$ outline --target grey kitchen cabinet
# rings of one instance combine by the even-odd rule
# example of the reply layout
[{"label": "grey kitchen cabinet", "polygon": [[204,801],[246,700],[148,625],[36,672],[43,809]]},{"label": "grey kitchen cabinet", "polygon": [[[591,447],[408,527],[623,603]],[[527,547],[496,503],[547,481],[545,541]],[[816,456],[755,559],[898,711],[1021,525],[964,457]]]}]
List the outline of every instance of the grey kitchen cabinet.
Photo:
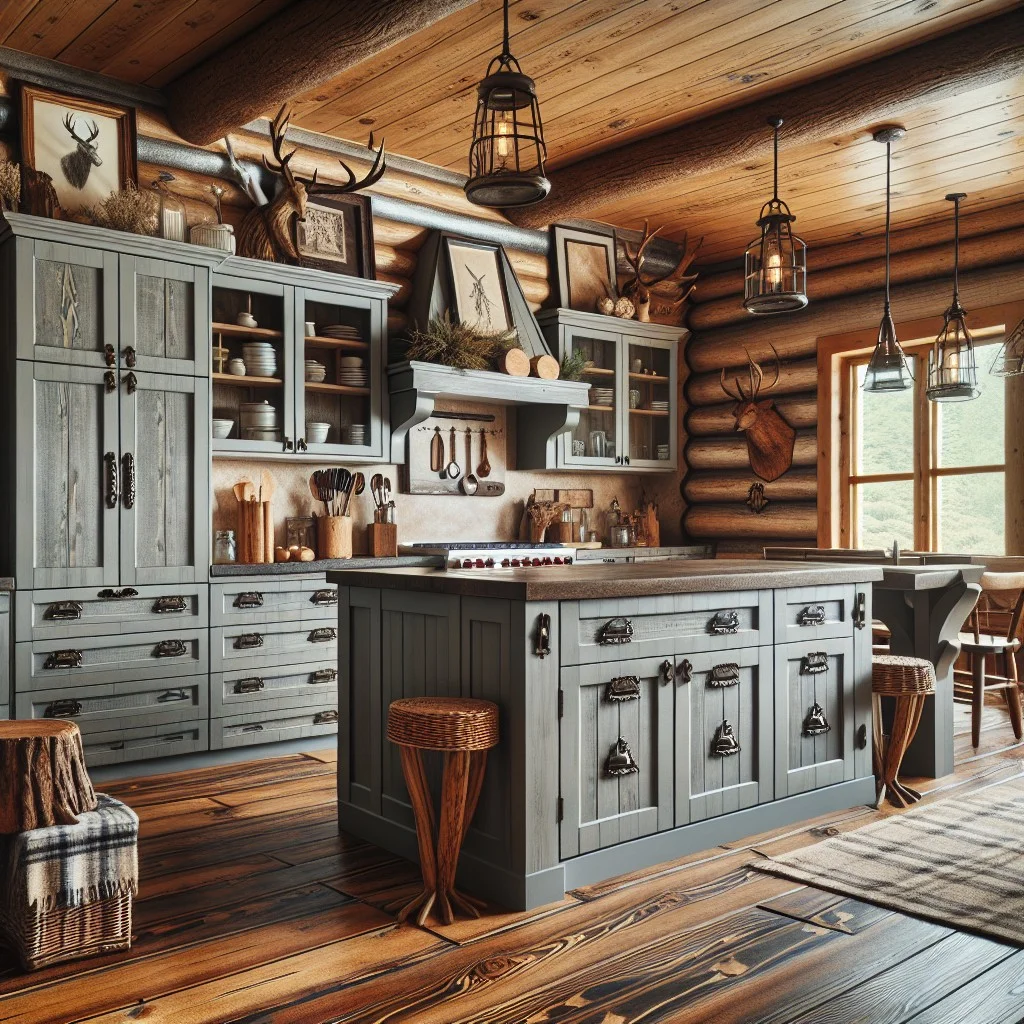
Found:
[{"label": "grey kitchen cabinet", "polygon": [[551,347],[560,357],[580,353],[587,359],[582,379],[591,384],[590,406],[582,411],[575,427],[561,435],[551,467],[620,472],[624,471],[667,472],[676,470],[678,450],[678,351],[688,332],[682,328],[635,321],[566,309],[544,310],[536,316]]},{"label": "grey kitchen cabinet", "polygon": [[797,642],[846,636],[850,634],[856,603],[857,588],[852,585],[827,585],[817,587],[793,588],[777,591],[775,601],[775,634],[778,643]]},{"label": "grey kitchen cabinet", "polygon": [[337,626],[332,615],[317,623],[284,621],[259,625],[254,627],[241,625],[211,627],[211,670],[215,672],[237,669],[254,669],[267,665],[301,664],[313,659],[332,661],[337,659]]},{"label": "grey kitchen cabinet", "polygon": [[337,733],[337,711],[333,709],[317,709],[298,707],[273,710],[261,710],[211,719],[210,745],[212,750],[228,749],[237,747],[330,735]]},{"label": "grey kitchen cabinet", "polygon": [[326,657],[318,661],[282,666],[274,666],[212,673],[210,682],[211,700],[211,716],[216,718],[245,712],[285,707],[330,706],[336,703],[338,672],[336,658]]},{"label": "grey kitchen cabinet", "polygon": [[337,586],[326,583],[322,577],[312,578],[293,576],[273,579],[237,579],[214,583],[211,592],[211,623],[216,626],[256,625],[285,620],[292,621],[326,620],[332,624],[338,601]]},{"label": "grey kitchen cabinet", "polygon": [[101,723],[87,723],[81,727],[84,753],[88,767],[95,767],[133,762],[147,759],[177,756],[209,750],[209,723],[205,717],[197,717],[190,711],[179,716],[170,715],[158,724],[106,727]]}]

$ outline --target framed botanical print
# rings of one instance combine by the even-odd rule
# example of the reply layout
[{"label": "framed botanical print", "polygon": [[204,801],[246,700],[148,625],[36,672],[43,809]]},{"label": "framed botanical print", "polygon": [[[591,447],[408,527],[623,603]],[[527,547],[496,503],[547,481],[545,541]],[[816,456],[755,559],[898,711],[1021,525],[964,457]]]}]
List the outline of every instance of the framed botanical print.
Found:
[{"label": "framed botanical print", "polygon": [[297,220],[295,226],[296,244],[301,266],[370,279],[375,278],[375,264],[370,206],[370,197],[358,194],[341,194],[330,196],[318,196],[307,200],[304,220]]},{"label": "framed botanical print", "polygon": [[606,234],[554,224],[552,231],[555,268],[558,286],[558,302],[560,307],[595,313],[599,299],[616,296],[616,265],[615,238],[611,230]]},{"label": "framed botanical print", "polygon": [[23,162],[36,171],[49,174],[61,208],[70,216],[97,205],[111,194],[137,182],[136,133],[135,113],[133,108],[66,95],[24,82],[21,86],[21,137]]},{"label": "framed botanical print", "polygon": [[505,283],[500,246],[450,237],[446,237],[444,241],[450,273],[450,300],[455,320],[485,333],[506,332],[514,326]]}]

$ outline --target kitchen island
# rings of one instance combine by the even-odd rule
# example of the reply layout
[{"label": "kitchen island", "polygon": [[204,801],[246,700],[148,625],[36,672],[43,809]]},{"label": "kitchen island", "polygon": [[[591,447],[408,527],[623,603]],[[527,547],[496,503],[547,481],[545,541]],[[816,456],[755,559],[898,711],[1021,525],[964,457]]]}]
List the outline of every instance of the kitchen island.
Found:
[{"label": "kitchen island", "polygon": [[[416,836],[397,751],[385,739],[387,708],[393,699],[423,695],[468,696],[496,701],[501,711],[501,742],[489,755],[484,791],[460,860],[459,885],[511,908],[526,909],[559,899],[572,888],[875,798],[871,751],[871,584],[883,576],[875,565],[698,560],[646,564],[588,564],[486,570],[372,569],[328,573],[339,589],[339,827],[415,861]],[[436,791],[439,766],[430,765]]]}]

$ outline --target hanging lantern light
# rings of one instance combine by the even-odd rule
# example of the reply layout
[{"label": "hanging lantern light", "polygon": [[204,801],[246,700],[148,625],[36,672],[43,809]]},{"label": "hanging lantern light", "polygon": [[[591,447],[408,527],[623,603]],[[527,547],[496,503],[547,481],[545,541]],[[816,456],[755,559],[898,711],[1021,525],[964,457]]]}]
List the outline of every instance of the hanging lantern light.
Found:
[{"label": "hanging lantern light", "polygon": [[771,314],[799,310],[807,305],[806,284],[806,244],[791,232],[791,224],[795,219],[788,207],[778,196],[778,138],[783,119],[776,116],[767,122],[774,129],[773,196],[762,208],[757,224],[761,231],[760,236],[751,242],[745,254],[744,306],[751,314]]},{"label": "hanging lantern light", "polygon": [[991,374],[997,376],[1012,376],[1024,374],[1024,319],[1022,319],[1010,333],[1003,342],[990,369]]},{"label": "hanging lantern light", "polygon": [[966,312],[960,304],[958,288],[959,236],[959,203],[967,195],[963,193],[950,193],[944,198],[954,204],[954,282],[952,303],[944,315],[944,323],[929,352],[927,398],[934,402],[971,400],[979,396],[976,361],[973,340],[966,324]]},{"label": "hanging lantern light", "polygon": [[907,390],[913,385],[913,379],[904,352],[897,338],[895,327],[891,314],[890,293],[891,154],[891,143],[903,137],[905,129],[899,126],[888,126],[874,132],[873,140],[886,145],[886,205],[885,228],[885,302],[876,345],[866,370],[863,391],[878,393]]},{"label": "hanging lantern light", "polygon": [[504,1],[504,31],[502,52],[490,61],[485,78],[478,85],[478,99],[469,162],[469,178],[464,187],[468,199],[478,205],[497,208],[524,206],[543,200],[551,189],[545,171],[546,149],[535,85],[532,79],[522,73],[519,63],[509,51],[508,0]]}]

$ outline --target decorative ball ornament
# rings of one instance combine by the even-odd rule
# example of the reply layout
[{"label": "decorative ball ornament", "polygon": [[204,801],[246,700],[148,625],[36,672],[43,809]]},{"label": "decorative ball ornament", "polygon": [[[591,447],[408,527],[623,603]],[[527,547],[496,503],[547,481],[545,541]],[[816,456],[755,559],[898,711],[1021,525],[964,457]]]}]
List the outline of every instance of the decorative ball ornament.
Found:
[{"label": "decorative ball ornament", "polygon": [[613,308],[613,315],[623,319],[631,319],[635,316],[636,309],[633,302],[629,299],[625,297],[620,297],[615,302]]}]

